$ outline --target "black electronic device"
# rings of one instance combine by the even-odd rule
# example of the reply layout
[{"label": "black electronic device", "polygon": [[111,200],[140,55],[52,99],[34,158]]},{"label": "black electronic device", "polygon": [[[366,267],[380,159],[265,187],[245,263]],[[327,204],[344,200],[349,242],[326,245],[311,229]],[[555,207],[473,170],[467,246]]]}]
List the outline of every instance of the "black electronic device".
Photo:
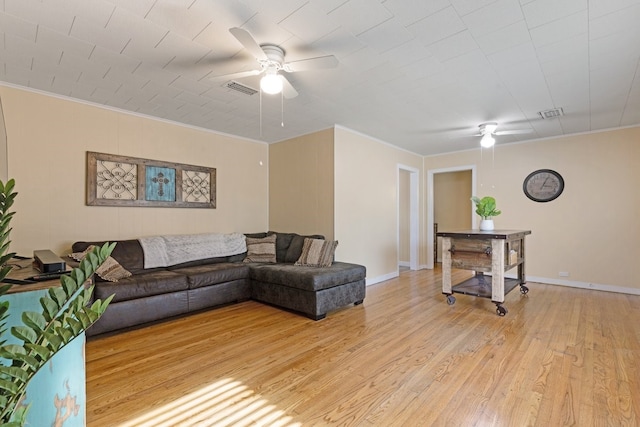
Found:
[{"label": "black electronic device", "polygon": [[60,271],[58,272],[44,273],[31,276],[26,279],[33,282],[37,282],[53,280],[58,279],[63,275],[68,273],[64,271]]},{"label": "black electronic device", "polygon": [[36,282],[35,280],[25,279],[17,279],[5,277],[5,278],[0,281],[3,283],[19,285],[25,285],[37,283]]},{"label": "black electronic device", "polygon": [[54,273],[65,272],[66,268],[66,262],[50,250],[34,250],[34,267],[42,273]]}]

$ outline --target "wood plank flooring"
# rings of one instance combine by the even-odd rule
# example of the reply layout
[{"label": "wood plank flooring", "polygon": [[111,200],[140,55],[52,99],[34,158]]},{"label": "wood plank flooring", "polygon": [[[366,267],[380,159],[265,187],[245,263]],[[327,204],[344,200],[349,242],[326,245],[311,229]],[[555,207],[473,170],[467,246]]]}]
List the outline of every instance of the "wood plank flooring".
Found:
[{"label": "wood plank flooring", "polygon": [[[456,294],[456,305],[448,306],[441,292],[440,269],[401,273],[401,277],[368,287],[364,304],[339,310],[318,322],[253,301],[245,302],[108,337],[90,339],[86,347],[87,369],[87,423],[88,427],[177,426],[494,426],[640,426],[640,296],[619,294],[529,283],[530,292],[525,297],[515,290],[506,296],[507,316],[498,318],[491,300]],[[454,283],[470,273],[457,270]]]}]

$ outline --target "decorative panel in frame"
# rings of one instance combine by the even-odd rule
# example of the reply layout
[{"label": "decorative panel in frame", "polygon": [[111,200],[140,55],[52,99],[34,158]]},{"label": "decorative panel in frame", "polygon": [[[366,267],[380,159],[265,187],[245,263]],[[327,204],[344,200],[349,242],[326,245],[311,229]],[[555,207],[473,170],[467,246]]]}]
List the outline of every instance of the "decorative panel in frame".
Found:
[{"label": "decorative panel in frame", "polygon": [[207,167],[93,152],[87,152],[87,206],[125,206],[168,207],[216,208],[216,169]]}]

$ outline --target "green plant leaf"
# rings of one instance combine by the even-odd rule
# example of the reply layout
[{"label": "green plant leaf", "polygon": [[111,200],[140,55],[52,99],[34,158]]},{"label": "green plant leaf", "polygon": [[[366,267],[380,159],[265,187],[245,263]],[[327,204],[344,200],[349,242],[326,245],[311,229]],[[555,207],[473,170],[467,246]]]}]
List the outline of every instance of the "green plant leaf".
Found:
[{"label": "green plant leaf", "polygon": [[30,403],[25,406],[19,406],[15,408],[8,423],[4,424],[0,424],[0,427],[21,427],[25,426],[26,422],[26,416],[32,404]]},{"label": "green plant leaf", "polygon": [[64,343],[65,344],[69,343],[75,336],[74,336],[73,332],[66,329],[62,327],[57,327],[56,329],[56,333],[61,337]]},{"label": "green plant leaf", "polygon": [[26,344],[25,347],[29,350],[36,353],[42,360],[46,360],[50,358],[51,354],[51,350],[44,346],[35,344]]},{"label": "green plant leaf", "polygon": [[24,311],[22,315],[22,319],[23,323],[31,328],[36,332],[40,332],[45,329],[46,325],[46,320],[44,316],[40,313],[28,311]]},{"label": "green plant leaf", "polygon": [[23,346],[15,344],[10,344],[0,347],[0,357],[4,357],[10,359],[13,357],[8,357],[3,354],[10,354],[14,356],[17,355],[23,354],[27,354],[27,351]]},{"label": "green plant leaf", "polygon": [[[115,296],[115,294],[112,294],[104,300],[101,304],[100,310],[96,310],[101,314],[104,313],[106,311],[107,307]],[[98,302],[101,300],[97,300]]]},{"label": "green plant leaf", "polygon": [[63,346],[63,341],[59,336],[52,332],[49,332],[45,331],[44,334],[45,339],[46,339],[49,344],[48,348],[49,348],[55,352],[56,351]]},{"label": "green plant leaf", "polygon": [[19,386],[13,382],[2,379],[0,379],[0,390],[5,390],[11,394],[16,394],[19,390]]},{"label": "green plant leaf", "polygon": [[[12,286],[13,285],[7,285],[3,284],[1,285],[0,286],[0,296],[1,296],[7,293],[8,291]],[[4,304],[5,302],[3,301],[2,303]],[[5,278],[3,277],[2,277],[3,279]]]},{"label": "green plant leaf", "polygon": [[83,261],[88,261],[91,265],[94,272],[97,269],[100,264],[98,256],[96,253],[97,251],[94,249],[93,251],[89,252]]},{"label": "green plant leaf", "polygon": [[40,298],[40,303],[43,308],[43,315],[47,322],[49,322],[55,317],[58,312],[60,308],[56,302],[50,298],[45,296]]},{"label": "green plant leaf", "polygon": [[29,366],[27,366],[23,368],[33,372],[35,372],[41,365],[41,361],[30,355],[26,354],[16,354],[13,359],[16,360],[21,361],[28,365]]},{"label": "green plant leaf", "polygon": [[13,336],[27,343],[34,343],[37,339],[38,336],[35,331],[31,328],[27,326],[15,326],[11,328],[11,332]]},{"label": "green plant leaf", "polygon": [[86,329],[92,325],[94,321],[92,319],[86,312],[85,313],[84,311],[76,313],[78,319],[82,324],[85,329]]},{"label": "green plant leaf", "polygon": [[3,376],[15,378],[22,382],[26,382],[28,380],[28,376],[24,370],[18,367],[6,366],[0,366],[0,374],[5,375]]},{"label": "green plant leaf", "polygon": [[85,328],[83,324],[78,320],[73,318],[69,318],[67,322],[69,326],[72,330],[75,336],[77,336],[82,332],[83,332]]},{"label": "green plant leaf", "polygon": [[87,280],[88,276],[84,270],[78,269],[79,270],[75,270],[75,275],[72,277],[68,278],[72,284],[73,288],[73,292]]},{"label": "green plant leaf", "polygon": [[60,277],[60,282],[67,296],[71,295],[77,290],[78,286],[75,280],[69,276],[68,275],[64,275]]},{"label": "green plant leaf", "polygon": [[8,301],[0,301],[0,317],[5,315],[8,311],[10,305]]},{"label": "green plant leaf", "polygon": [[59,287],[49,288],[49,294],[50,296],[58,305],[60,307],[64,306],[67,301],[67,296],[63,289]]}]

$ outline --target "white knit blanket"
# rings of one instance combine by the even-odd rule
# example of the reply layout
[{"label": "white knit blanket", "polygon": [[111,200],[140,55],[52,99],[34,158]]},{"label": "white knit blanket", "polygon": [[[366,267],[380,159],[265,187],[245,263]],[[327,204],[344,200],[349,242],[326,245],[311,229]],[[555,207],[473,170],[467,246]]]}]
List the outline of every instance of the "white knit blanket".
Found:
[{"label": "white knit blanket", "polygon": [[244,235],[239,233],[224,234],[220,233],[210,233],[206,234],[184,235],[172,235],[138,238],[144,253],[144,268],[165,267],[196,260],[201,259],[234,255],[246,252],[246,240]]}]

